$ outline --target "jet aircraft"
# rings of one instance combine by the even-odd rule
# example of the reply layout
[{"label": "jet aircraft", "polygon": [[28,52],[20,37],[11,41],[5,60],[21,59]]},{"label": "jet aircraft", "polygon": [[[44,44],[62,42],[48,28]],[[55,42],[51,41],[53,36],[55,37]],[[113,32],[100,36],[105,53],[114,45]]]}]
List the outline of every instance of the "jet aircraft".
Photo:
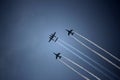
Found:
[{"label": "jet aircraft", "polygon": [[53,53],[56,57],[57,60],[59,58],[60,60],[62,56],[59,55],[62,53]]},{"label": "jet aircraft", "polygon": [[68,37],[69,35],[73,35],[74,33],[72,29],[71,30],[65,29],[68,33]]},{"label": "jet aircraft", "polygon": [[48,42],[54,41],[55,43],[58,39],[58,37],[56,37],[56,32],[52,33],[54,34],[49,35],[49,41]]}]

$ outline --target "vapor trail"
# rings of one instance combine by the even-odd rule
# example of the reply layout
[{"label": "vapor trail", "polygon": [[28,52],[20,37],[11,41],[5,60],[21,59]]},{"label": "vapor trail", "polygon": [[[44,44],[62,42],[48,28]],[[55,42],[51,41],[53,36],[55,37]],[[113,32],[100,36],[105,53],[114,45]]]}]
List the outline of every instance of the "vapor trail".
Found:
[{"label": "vapor trail", "polygon": [[112,57],[117,60],[120,61],[120,59],[113,55],[109,52],[95,43],[92,41],[83,36],[78,33],[74,31],[74,33],[80,37],[81,37],[95,46],[105,52]]},{"label": "vapor trail", "polygon": [[78,55],[74,52],[65,46],[58,42],[57,43],[68,51],[72,53],[74,55],[88,64],[98,71],[100,72],[111,80],[111,78],[105,73],[98,68],[93,65],[83,58]]},{"label": "vapor trail", "polygon": [[80,76],[86,80],[91,80],[85,76],[77,71],[73,68],[63,61],[64,60],[59,59],[59,61],[69,68]]},{"label": "vapor trail", "polygon": [[78,40],[78,39],[73,36],[70,36],[77,41],[79,43],[84,46],[91,51],[96,54],[103,59],[117,68],[120,69],[120,67],[118,66],[108,59],[100,54],[96,51],[86,45],[82,42]]},{"label": "vapor trail", "polygon": [[64,58],[75,65],[82,69],[94,77],[98,80],[102,80],[101,79],[86,69],[80,65],[68,58],[62,55],[63,59]]},{"label": "vapor trail", "polygon": [[79,53],[87,58],[96,64],[100,67],[114,76],[118,78],[118,76],[117,76],[107,69],[97,62],[91,58],[89,56],[85,55],[86,54],[82,52],[76,48],[66,42],[61,39],[59,39],[60,41],[61,42],[73,49],[77,51]]}]

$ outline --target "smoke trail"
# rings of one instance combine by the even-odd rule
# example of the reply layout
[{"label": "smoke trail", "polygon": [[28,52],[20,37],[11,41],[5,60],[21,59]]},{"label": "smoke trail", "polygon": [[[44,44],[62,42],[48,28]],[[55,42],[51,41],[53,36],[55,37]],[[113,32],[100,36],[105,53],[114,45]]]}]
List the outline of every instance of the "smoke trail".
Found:
[{"label": "smoke trail", "polygon": [[82,77],[86,80],[91,80],[85,76],[77,71],[66,63],[62,60],[59,59],[60,62],[62,63],[70,69]]},{"label": "smoke trail", "polygon": [[110,77],[98,68],[93,65],[87,61],[83,58],[78,55],[74,52],[65,46],[58,42],[57,43],[68,51],[72,53],[74,55],[88,64],[98,71],[100,72],[111,80],[112,80],[111,77]]},{"label": "smoke trail", "polygon": [[82,52],[76,48],[66,42],[61,39],[59,39],[60,41],[61,42],[73,49],[77,51],[79,53],[87,58],[96,64],[100,67],[114,76],[119,79],[119,77],[114,74],[103,66],[98,63],[94,60],[88,56],[86,55]]},{"label": "smoke trail", "polygon": [[109,52],[95,43],[92,41],[81,35],[76,32],[73,32],[80,37],[81,37],[95,46],[105,52],[112,57],[117,60],[120,61],[120,59],[113,55]]},{"label": "smoke trail", "polygon": [[101,79],[86,69],[73,61],[70,59],[62,55],[63,59],[64,58],[75,65],[82,69],[94,77],[98,80],[102,80]]},{"label": "smoke trail", "polygon": [[73,36],[71,36],[71,37],[84,46],[88,49],[96,54],[103,59],[117,68],[120,69],[120,67],[118,66],[108,59],[97,52],[83,43],[84,42],[79,41],[78,39]]}]

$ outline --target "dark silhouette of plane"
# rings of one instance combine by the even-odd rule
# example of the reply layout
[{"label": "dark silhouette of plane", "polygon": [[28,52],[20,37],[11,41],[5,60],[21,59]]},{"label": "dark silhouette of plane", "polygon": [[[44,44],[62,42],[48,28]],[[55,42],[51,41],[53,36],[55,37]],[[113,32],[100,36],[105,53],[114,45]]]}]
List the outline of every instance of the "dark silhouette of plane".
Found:
[{"label": "dark silhouette of plane", "polygon": [[74,33],[72,29],[70,30],[64,29],[68,32],[68,36],[71,35],[75,34]]},{"label": "dark silhouette of plane", "polygon": [[62,53],[53,53],[56,57],[57,60],[59,58],[60,60],[62,56],[59,55]]},{"label": "dark silhouette of plane", "polygon": [[59,38],[55,36],[56,34],[56,32],[52,33],[54,34],[49,35],[49,41],[48,42],[52,41],[56,42],[58,39]]}]

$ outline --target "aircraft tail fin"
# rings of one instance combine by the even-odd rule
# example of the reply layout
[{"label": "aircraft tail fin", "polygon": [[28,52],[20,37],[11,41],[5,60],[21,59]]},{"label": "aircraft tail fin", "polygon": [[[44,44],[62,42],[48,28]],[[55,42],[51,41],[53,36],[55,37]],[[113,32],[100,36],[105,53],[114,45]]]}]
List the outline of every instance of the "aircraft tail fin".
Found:
[{"label": "aircraft tail fin", "polygon": [[58,39],[58,36],[55,41],[55,43]]},{"label": "aircraft tail fin", "polygon": [[63,58],[61,57],[63,56],[59,56],[59,59]]},{"label": "aircraft tail fin", "polygon": [[75,33],[70,33],[73,35]]}]

